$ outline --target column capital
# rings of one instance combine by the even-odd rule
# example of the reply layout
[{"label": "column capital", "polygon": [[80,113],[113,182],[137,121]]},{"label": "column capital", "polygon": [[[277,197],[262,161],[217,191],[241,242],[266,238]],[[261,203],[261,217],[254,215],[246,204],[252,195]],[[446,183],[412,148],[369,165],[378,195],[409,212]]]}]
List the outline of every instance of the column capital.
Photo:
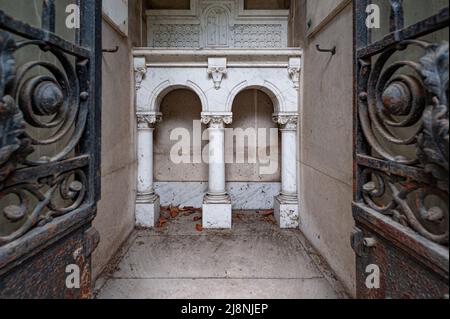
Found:
[{"label": "column capital", "polygon": [[146,113],[138,113],[136,114],[137,120],[137,125],[139,130],[151,129],[154,128],[155,124],[156,124],[162,121],[162,113],[156,112],[148,112]]},{"label": "column capital", "polygon": [[206,125],[210,125],[210,127],[222,127],[226,125],[228,125],[232,123],[232,113],[202,113],[201,116],[201,122]]},{"label": "column capital", "polygon": [[287,130],[295,130],[297,129],[298,121],[298,117],[299,117],[297,113],[279,113],[277,114],[273,114],[273,121],[279,125],[280,125],[282,129]]}]

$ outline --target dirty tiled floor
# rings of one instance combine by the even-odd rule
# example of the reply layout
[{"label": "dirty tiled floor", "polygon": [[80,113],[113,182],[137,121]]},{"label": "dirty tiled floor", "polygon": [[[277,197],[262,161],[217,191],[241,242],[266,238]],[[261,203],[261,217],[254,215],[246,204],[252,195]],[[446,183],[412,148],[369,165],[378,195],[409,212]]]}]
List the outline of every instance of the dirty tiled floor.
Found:
[{"label": "dirty tiled floor", "polygon": [[279,299],[322,298],[345,298],[341,285],[335,279],[321,259],[308,244],[298,230],[281,230],[272,223],[273,217],[269,217],[253,212],[234,212],[233,217],[233,230],[204,230],[198,229],[200,213],[186,216],[182,215],[174,219],[168,218],[168,222],[162,227],[154,230],[139,230],[134,233],[106,272],[97,282],[97,298],[128,298],[139,299],[194,298],[198,299],[231,298],[253,298],[258,299],[275,298]]}]

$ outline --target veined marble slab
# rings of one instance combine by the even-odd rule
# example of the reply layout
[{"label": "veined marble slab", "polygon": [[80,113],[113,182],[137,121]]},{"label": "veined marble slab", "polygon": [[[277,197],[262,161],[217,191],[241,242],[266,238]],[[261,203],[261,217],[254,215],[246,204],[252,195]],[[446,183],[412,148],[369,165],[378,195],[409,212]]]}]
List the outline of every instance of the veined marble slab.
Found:
[{"label": "veined marble slab", "polygon": [[[249,183],[243,182],[231,182],[227,184],[227,189],[232,201],[232,209],[238,210],[272,209],[274,206],[274,197],[280,194],[281,183],[267,183],[253,182]],[[157,182],[154,184],[156,193],[160,196],[161,204],[163,206],[173,205],[192,206],[197,208],[201,208],[203,203],[203,199],[208,187],[208,182]]]}]

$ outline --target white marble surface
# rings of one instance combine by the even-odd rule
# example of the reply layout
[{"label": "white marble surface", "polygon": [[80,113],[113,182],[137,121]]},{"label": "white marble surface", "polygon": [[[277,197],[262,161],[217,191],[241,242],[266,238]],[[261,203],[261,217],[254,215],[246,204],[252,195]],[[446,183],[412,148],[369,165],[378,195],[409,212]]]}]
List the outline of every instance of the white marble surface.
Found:
[{"label": "white marble surface", "polygon": [[232,201],[233,209],[240,210],[272,209],[274,204],[274,196],[278,195],[280,191],[280,183],[245,183],[238,182],[234,183],[228,183],[227,190],[231,197]]},{"label": "white marble surface", "polygon": [[[236,96],[245,89],[254,88],[260,89],[270,96],[274,105],[274,113],[298,112],[299,93],[295,86],[299,86],[295,82],[297,78],[292,76],[292,58],[300,59],[302,54],[301,50],[295,49],[273,50],[208,50],[209,55],[205,55],[201,50],[193,50],[180,53],[176,50],[155,50],[146,48],[134,50],[134,56],[138,59],[145,57],[148,69],[142,80],[136,99],[137,112],[159,112],[162,99],[171,91],[180,88],[186,88],[195,92],[201,100],[202,112],[231,112],[233,102]],[[226,58],[226,71],[218,89],[208,72],[208,59],[215,56]],[[297,65],[298,73],[301,65]]]},{"label": "white marble surface", "polygon": [[151,228],[155,227],[155,226],[158,221],[160,217],[160,202],[159,198],[153,203],[137,203],[135,213],[136,211],[136,226],[140,227]]},{"label": "white marble surface", "polygon": [[296,124],[294,129],[281,128],[282,142],[282,163],[281,167],[282,175],[282,193],[297,196],[297,147],[294,146],[299,144],[297,142],[297,137]]},{"label": "white marble surface", "polygon": [[226,192],[225,169],[225,135],[224,124],[222,120],[219,120],[217,123],[211,122],[208,129],[209,141],[209,184],[208,193],[212,195],[217,194],[222,194]]},{"label": "white marble surface", "polygon": [[203,228],[208,229],[231,229],[232,225],[232,204],[203,204],[202,207],[203,212],[202,217]]},{"label": "white marble surface", "polygon": [[[260,183],[254,182],[250,183],[238,182],[227,183],[227,191],[231,198],[233,210],[242,210],[272,209],[274,204],[274,197],[280,193],[280,183]],[[202,207],[203,199],[208,187],[208,182],[155,182],[155,192],[161,197],[161,205],[165,206],[172,205],[192,206],[198,208]]]},{"label": "white marble surface", "polygon": [[148,128],[146,129],[138,129],[137,135],[138,143],[138,171],[137,190],[138,194],[142,194],[154,192],[153,191],[153,128]]},{"label": "white marble surface", "polygon": [[274,203],[274,215],[280,228],[285,229],[299,228],[299,204],[285,204],[280,202],[278,198],[275,198]]}]

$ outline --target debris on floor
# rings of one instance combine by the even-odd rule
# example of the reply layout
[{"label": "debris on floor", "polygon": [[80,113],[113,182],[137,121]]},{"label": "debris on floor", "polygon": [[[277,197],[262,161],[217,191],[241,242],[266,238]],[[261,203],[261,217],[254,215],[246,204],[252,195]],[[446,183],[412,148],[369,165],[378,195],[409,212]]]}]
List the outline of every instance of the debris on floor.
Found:
[{"label": "debris on floor", "polygon": [[168,208],[162,209],[163,227],[136,231],[127,244],[117,264],[109,270],[109,274],[98,289],[98,298],[196,298],[205,299],[214,298],[233,299],[250,298],[256,299],[285,298],[343,298],[338,280],[329,280],[331,271],[323,269],[327,266],[320,263],[312,248],[307,246],[299,230],[284,230],[272,223],[274,216],[267,211],[239,211],[233,212],[233,228],[229,230],[204,230],[201,224],[201,211],[194,214],[185,214],[193,210],[187,208],[177,207],[177,216],[173,219],[170,213],[176,210]]},{"label": "debris on floor", "polygon": [[[171,205],[167,206],[160,206],[160,218],[158,223],[156,227],[158,228],[162,228],[172,221],[180,217],[184,217],[199,214],[199,215],[193,217],[193,222],[197,222],[202,220],[201,212],[202,213],[201,208],[197,208],[190,206],[178,206]],[[195,228],[198,232],[203,230],[202,224],[196,224]]]}]

